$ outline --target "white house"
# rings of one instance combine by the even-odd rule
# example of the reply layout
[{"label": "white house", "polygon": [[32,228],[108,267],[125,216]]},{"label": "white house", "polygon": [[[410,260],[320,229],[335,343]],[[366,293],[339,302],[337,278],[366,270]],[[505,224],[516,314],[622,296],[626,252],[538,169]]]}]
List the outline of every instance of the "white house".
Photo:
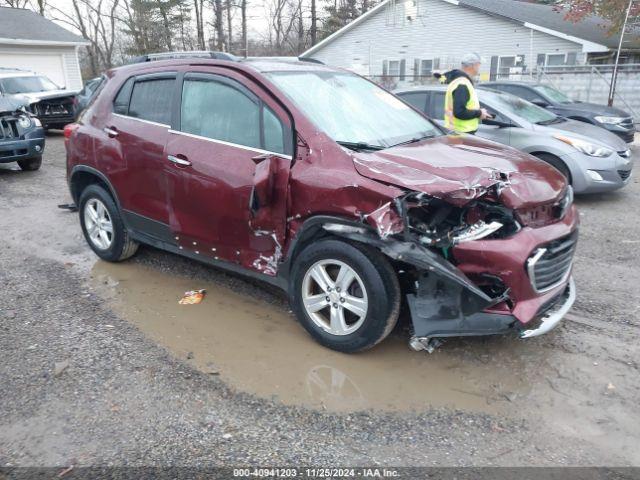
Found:
[{"label": "white house", "polygon": [[[347,68],[364,75],[390,77],[402,81],[413,81],[423,77],[431,77],[432,71],[457,67],[462,55],[471,51],[479,53],[483,60],[481,79],[486,80],[504,74],[516,75],[534,70],[537,65],[571,65],[589,63],[611,63],[620,37],[607,35],[607,22],[594,16],[577,23],[565,20],[565,14],[551,6],[514,0],[385,0],[374,8],[303,53],[302,57],[317,59],[327,64]],[[640,50],[640,39],[637,32],[625,39],[625,58],[637,61]]]},{"label": "white house", "polygon": [[90,43],[81,37],[70,32],[53,22],[30,10],[4,7],[0,7],[0,68],[15,68],[29,70],[46,76],[60,86],[72,90],[78,90],[82,88],[82,80],[78,58],[78,48]]}]

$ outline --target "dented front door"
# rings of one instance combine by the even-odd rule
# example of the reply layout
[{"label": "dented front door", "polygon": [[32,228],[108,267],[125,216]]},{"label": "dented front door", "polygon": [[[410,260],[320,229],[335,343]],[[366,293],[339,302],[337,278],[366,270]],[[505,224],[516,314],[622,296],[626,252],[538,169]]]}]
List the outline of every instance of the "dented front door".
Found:
[{"label": "dented front door", "polygon": [[[256,86],[230,75],[203,72],[181,75],[182,87],[180,114],[168,136],[165,169],[168,186],[167,192],[170,209],[170,225],[180,248],[204,257],[231,262],[272,275],[276,273],[276,266],[284,239],[284,227],[286,220],[286,193],[292,146],[287,147],[287,140],[291,135],[286,115],[276,106],[261,98]],[[252,208],[251,203],[255,174],[266,167],[272,172],[269,194],[269,203]]]}]

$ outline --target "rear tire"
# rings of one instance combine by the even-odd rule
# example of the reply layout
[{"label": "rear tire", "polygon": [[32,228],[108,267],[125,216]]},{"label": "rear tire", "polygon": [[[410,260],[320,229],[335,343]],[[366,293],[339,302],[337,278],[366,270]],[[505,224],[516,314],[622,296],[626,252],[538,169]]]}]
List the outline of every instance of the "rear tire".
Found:
[{"label": "rear tire", "polygon": [[18,160],[17,162],[22,171],[35,171],[41,168],[42,160],[42,156],[36,156],[28,159]]},{"label": "rear tire", "polygon": [[563,160],[556,156],[548,153],[537,153],[533,155],[551,165],[563,174],[567,180],[569,184],[572,184],[572,180],[570,171],[566,165]]},{"label": "rear tire", "polygon": [[137,242],[131,239],[129,234],[125,227],[118,209],[111,195],[101,186],[93,184],[82,190],[79,201],[79,209],[80,221],[83,233],[88,244],[97,255],[104,260],[112,262],[117,262],[125,260],[135,254],[139,246]]},{"label": "rear tire", "polygon": [[[290,301],[294,312],[302,325],[317,342],[333,350],[350,353],[366,350],[381,342],[393,329],[398,319],[400,304],[400,288],[396,273],[386,258],[378,251],[370,247],[338,240],[322,240],[305,248],[296,258],[290,281]],[[319,276],[325,280],[325,288],[315,279]],[[326,273],[328,277],[322,277]]]}]

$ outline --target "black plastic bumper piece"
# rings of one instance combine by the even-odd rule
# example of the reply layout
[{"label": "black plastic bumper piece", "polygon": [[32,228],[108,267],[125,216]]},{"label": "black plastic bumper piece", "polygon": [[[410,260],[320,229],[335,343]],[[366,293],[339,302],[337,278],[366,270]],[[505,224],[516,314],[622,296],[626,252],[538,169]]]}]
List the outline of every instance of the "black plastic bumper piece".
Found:
[{"label": "black plastic bumper piece", "polygon": [[464,314],[462,306],[469,303],[469,292],[459,284],[448,280],[440,276],[427,273],[420,277],[417,293],[407,295],[413,326],[413,335],[417,337],[440,337],[493,335],[506,333],[511,330],[517,320],[512,315],[493,314],[480,311],[474,313]]}]

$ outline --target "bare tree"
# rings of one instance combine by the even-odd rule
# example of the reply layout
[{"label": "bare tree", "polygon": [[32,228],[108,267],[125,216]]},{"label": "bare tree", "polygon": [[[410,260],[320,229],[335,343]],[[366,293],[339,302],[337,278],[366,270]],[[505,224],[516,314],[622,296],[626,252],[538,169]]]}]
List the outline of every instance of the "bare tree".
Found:
[{"label": "bare tree", "polygon": [[194,0],[195,14],[196,23],[197,45],[200,50],[205,50],[204,25],[204,9],[203,0]]},{"label": "bare tree", "polygon": [[5,6],[5,5],[11,8],[27,8],[25,7],[29,5],[29,0],[4,0],[0,2],[0,6]]},{"label": "bare tree", "polygon": [[232,0],[225,0],[226,5],[227,33],[227,51],[231,52],[232,48],[233,36],[232,31],[233,33],[232,17],[233,17],[232,13],[234,6]]},{"label": "bare tree", "polygon": [[242,26],[241,24],[242,34],[242,47],[245,57],[249,56],[248,55],[248,48],[247,25],[247,0],[241,0],[241,20]]},{"label": "bare tree", "polygon": [[114,67],[114,49],[116,37],[115,33],[117,21],[116,14],[120,0],[71,0],[72,11],[68,11],[55,7],[51,8],[56,15],[56,19],[69,25],[78,30],[90,43],[87,49],[87,55],[92,76],[97,76],[101,70]]},{"label": "bare tree", "polygon": [[296,15],[291,10],[292,5],[290,0],[269,0],[267,6],[269,12],[270,28],[271,26],[270,37],[271,45],[275,54],[282,54],[289,53],[285,47],[289,42],[290,36],[296,21]]},{"label": "bare tree", "polygon": [[224,27],[224,8],[222,0],[212,0],[212,4],[214,12],[214,19],[215,39],[216,49],[219,50],[224,51],[226,42],[225,40]]},{"label": "bare tree", "polygon": [[311,47],[317,43],[317,11],[316,0],[311,0],[311,20],[310,33]]}]

